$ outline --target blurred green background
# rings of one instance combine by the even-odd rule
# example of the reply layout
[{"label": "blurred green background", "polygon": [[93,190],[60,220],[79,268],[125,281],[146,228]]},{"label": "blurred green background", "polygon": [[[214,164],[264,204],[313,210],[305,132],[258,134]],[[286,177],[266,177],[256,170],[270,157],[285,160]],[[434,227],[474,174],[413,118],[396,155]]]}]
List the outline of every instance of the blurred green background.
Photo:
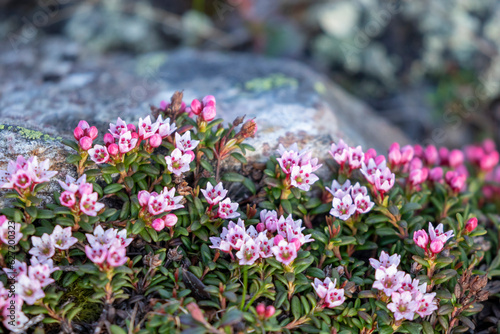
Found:
[{"label": "blurred green background", "polygon": [[[43,42],[44,35],[63,35],[97,52],[129,52],[137,54],[159,50],[187,47],[209,50],[248,52],[269,56],[291,58],[307,64],[322,73],[371,106],[381,115],[403,129],[412,140],[456,147],[488,136],[499,140],[500,102],[500,2],[493,0],[421,0],[417,1],[363,0],[197,0],[189,1],[159,0],[139,1],[123,0],[89,1],[53,0],[37,1],[0,0],[0,38],[10,39],[26,27],[26,22],[34,22],[38,28],[36,41]],[[42,10],[50,20],[44,20]]]}]

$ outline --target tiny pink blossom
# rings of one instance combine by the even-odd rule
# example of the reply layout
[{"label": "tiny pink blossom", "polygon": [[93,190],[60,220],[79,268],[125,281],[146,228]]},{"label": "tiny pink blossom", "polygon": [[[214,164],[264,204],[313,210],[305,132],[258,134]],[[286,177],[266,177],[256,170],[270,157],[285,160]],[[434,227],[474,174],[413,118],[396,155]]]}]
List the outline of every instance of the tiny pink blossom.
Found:
[{"label": "tiny pink blossom", "polygon": [[176,148],[182,151],[183,152],[189,151],[193,151],[199,143],[199,141],[197,140],[191,139],[191,133],[190,131],[186,131],[182,137],[177,131],[175,134],[175,142]]},{"label": "tiny pink blossom", "polygon": [[81,149],[85,151],[89,150],[92,146],[93,141],[90,137],[86,136],[84,136],[79,139],[79,145]]},{"label": "tiny pink blossom", "polygon": [[371,197],[360,194],[356,196],[354,200],[354,204],[356,205],[356,211],[359,213],[366,213],[370,211],[373,208],[374,204],[370,199],[370,198]]},{"label": "tiny pink blossom", "polygon": [[201,114],[204,121],[209,122],[213,120],[215,118],[216,114],[216,110],[215,106],[208,105],[210,106],[205,106],[202,111],[202,114]]},{"label": "tiny pink blossom", "polygon": [[395,320],[397,321],[402,319],[413,320],[415,312],[417,311],[419,304],[413,300],[411,293],[407,291],[400,293],[396,292],[392,293],[391,298],[391,302],[386,307],[394,313]]},{"label": "tiny pink blossom", "polygon": [[33,255],[38,257],[47,259],[52,257],[55,253],[55,248],[50,236],[45,232],[40,238],[35,236],[31,237],[33,247],[29,250],[29,254]]},{"label": "tiny pink blossom", "polygon": [[451,168],[456,168],[459,166],[463,165],[464,161],[464,155],[462,151],[455,149],[451,151],[448,156],[448,163]]},{"label": "tiny pink blossom", "polygon": [[421,230],[414,232],[413,240],[417,246],[425,250],[427,249],[427,246],[429,241],[429,237],[427,233],[424,229],[421,229]]},{"label": "tiny pink blossom", "polygon": [[318,297],[322,299],[326,297],[327,292],[331,289],[334,289],[336,285],[336,281],[332,282],[330,278],[328,277],[323,281],[322,281],[317,278],[314,279],[314,283],[311,283]]},{"label": "tiny pink blossom", "polygon": [[16,291],[23,300],[29,305],[35,304],[38,300],[44,298],[45,294],[39,281],[31,279],[27,276],[25,274],[21,274],[17,282],[17,287]]},{"label": "tiny pink blossom", "polygon": [[115,138],[120,138],[122,134],[123,134],[128,131],[127,128],[127,123],[122,120],[122,119],[118,117],[116,124],[110,123],[109,131],[113,136]]},{"label": "tiny pink blossom", "polygon": [[443,181],[443,169],[440,167],[433,167],[429,172],[429,179],[434,182],[437,183],[442,183]]},{"label": "tiny pink blossom", "polygon": [[93,263],[98,264],[102,264],[106,260],[107,254],[108,253],[107,248],[101,245],[100,245],[95,244],[97,245],[95,245],[91,247],[87,245],[85,247],[85,252],[87,256]]},{"label": "tiny pink blossom", "polygon": [[163,138],[164,138],[171,135],[177,128],[175,123],[170,123],[170,118],[165,118],[167,119],[163,120],[161,115],[159,115],[157,120],[156,123],[158,123],[159,127],[158,128],[158,134]]},{"label": "tiny pink blossom", "polygon": [[333,198],[332,205],[332,209],[330,210],[330,214],[344,221],[350,218],[355,212],[357,208],[352,199],[351,195],[347,194],[342,199],[336,198],[338,197]]},{"label": "tiny pink blossom", "polygon": [[261,211],[260,216],[260,221],[265,224],[266,229],[273,233],[277,230],[277,224],[278,220],[276,211],[269,211],[265,209]]},{"label": "tiny pink blossom", "polygon": [[427,165],[432,166],[436,164],[439,156],[437,148],[433,145],[429,145],[425,148],[424,153],[424,157]]},{"label": "tiny pink blossom", "polygon": [[319,177],[312,173],[312,165],[308,164],[304,166],[293,166],[291,173],[291,185],[308,192],[312,184],[319,180]]},{"label": "tiny pink blossom", "polygon": [[46,264],[37,264],[35,265],[31,265],[28,269],[28,276],[31,280],[39,282],[41,287],[45,287],[54,282],[56,281],[50,277],[51,272],[50,267]]},{"label": "tiny pink blossom", "polygon": [[345,300],[344,293],[344,289],[340,289],[332,288],[333,289],[329,289],[325,298],[325,305],[329,308],[334,308],[343,304]]},{"label": "tiny pink blossom", "polygon": [[190,169],[189,163],[191,162],[191,158],[189,154],[183,154],[179,148],[175,148],[171,155],[164,158],[166,161],[168,170],[176,175],[180,176],[184,173],[189,171]]},{"label": "tiny pink blossom", "polygon": [[227,198],[219,203],[218,214],[220,218],[225,219],[231,219],[237,217],[241,215],[237,212],[238,207],[239,207],[238,203],[232,203],[230,199],[231,198]]},{"label": "tiny pink blossom", "polygon": [[395,174],[391,172],[389,168],[386,167],[386,168],[382,170],[378,169],[375,173],[373,179],[374,177],[374,183],[375,189],[381,193],[385,193],[389,191],[394,185],[395,181]]},{"label": "tiny pink blossom", "polygon": [[418,307],[416,311],[422,318],[432,314],[434,311],[438,309],[437,303],[435,299],[435,297],[436,293],[427,293],[423,294],[421,293],[417,296],[416,300],[418,303]]},{"label": "tiny pink blossom", "polygon": [[125,248],[121,247],[119,247],[111,246],[107,252],[107,257],[106,259],[108,264],[112,267],[118,267],[123,265],[127,262],[128,258],[127,256],[126,258],[126,252]]},{"label": "tiny pink blossom", "polygon": [[433,254],[437,254],[441,252],[442,251],[444,247],[444,243],[442,239],[435,239],[431,241],[429,248]]},{"label": "tiny pink blossom", "polygon": [[162,143],[162,137],[158,134],[156,133],[152,135],[149,140],[149,145],[154,148],[159,147]]},{"label": "tiny pink blossom", "polygon": [[147,116],[144,120],[141,118],[139,118],[139,122],[138,127],[139,131],[139,135],[141,139],[147,139],[151,137],[155,134],[159,127],[159,123],[156,122],[152,123],[150,116]]},{"label": "tiny pink blossom", "polygon": [[387,268],[393,266],[397,267],[399,264],[401,259],[401,255],[395,254],[389,256],[389,254],[384,251],[382,251],[378,260],[371,258],[369,259],[370,263],[370,264],[374,269]]},{"label": "tiny pink blossom", "polygon": [[54,247],[62,250],[66,250],[68,249],[75,244],[78,240],[78,239],[72,236],[72,234],[71,227],[67,227],[63,229],[60,225],[56,225],[51,235],[51,239],[54,246]]},{"label": "tiny pink blossom", "polygon": [[[17,222],[13,225],[9,223],[3,223],[0,227],[0,239],[2,243],[10,245],[17,245],[22,238],[23,237],[23,233],[21,233],[21,224]],[[4,216],[0,216],[1,217],[6,217]],[[11,228],[14,227],[14,229]]]},{"label": "tiny pink blossom", "polygon": [[466,222],[465,226],[465,230],[469,233],[470,233],[477,227],[478,223],[478,219],[476,217],[472,217]]},{"label": "tiny pink blossom", "polygon": [[83,194],[80,201],[80,210],[84,213],[89,216],[96,216],[99,211],[103,208],[104,208],[104,204],[100,203],[97,202],[98,198],[98,195],[96,192],[89,194]]},{"label": "tiny pink blossom", "polygon": [[381,267],[375,271],[375,277],[376,281],[373,283],[373,287],[384,292],[387,296],[391,296],[393,292],[395,292],[399,290],[401,286],[405,273],[397,270],[396,266],[393,265],[387,268]]},{"label": "tiny pink blossom", "polygon": [[32,179],[31,175],[27,171],[20,169],[12,176],[12,178],[14,185],[20,188],[25,189],[30,187],[32,183]]},{"label": "tiny pink blossom", "polygon": [[109,158],[109,154],[107,148],[104,146],[99,145],[95,145],[93,148],[88,151],[89,155],[89,156],[96,164],[100,164],[108,162]]},{"label": "tiny pink blossom", "polygon": [[139,204],[143,207],[147,206],[149,202],[149,199],[151,195],[148,191],[144,190],[140,190],[142,191],[139,191],[138,196]]},{"label": "tiny pink blossom", "polygon": [[349,147],[341,138],[338,144],[332,143],[331,148],[329,152],[332,157],[338,164],[342,165],[346,163],[349,158]]},{"label": "tiny pink blossom", "polygon": [[[341,186],[340,184],[337,180],[333,180],[331,186],[331,188],[325,187],[326,190],[330,192],[333,196],[338,198],[342,198],[350,192],[352,188],[351,185],[351,180],[346,180]],[[359,182],[358,185],[359,187]]]},{"label": "tiny pink blossom", "polygon": [[117,144],[113,143],[112,142],[107,148],[109,155],[114,157],[120,153],[119,146]]},{"label": "tiny pink blossom", "polygon": [[443,232],[443,228],[444,228],[443,224],[439,224],[435,229],[431,222],[429,222],[429,226],[428,229],[431,242],[437,239],[441,239],[445,244],[447,242],[446,241],[454,236],[454,234],[453,230],[450,230],[446,232]]},{"label": "tiny pink blossom", "polygon": [[219,182],[214,188],[213,186],[209,181],[206,186],[206,189],[201,189],[201,191],[207,201],[210,205],[216,205],[222,200],[226,197],[228,191],[224,189],[222,182]]},{"label": "tiny pink blossom", "polygon": [[164,215],[165,225],[165,226],[170,227],[172,227],[176,225],[178,221],[178,217],[174,214],[169,214],[165,216]]},{"label": "tiny pink blossom", "polygon": [[295,246],[293,243],[289,243],[284,240],[283,240],[279,242],[277,246],[273,246],[271,249],[276,257],[277,260],[282,263],[286,265],[290,265],[295,259],[297,256],[297,251]]},{"label": "tiny pink blossom", "polygon": [[244,242],[240,249],[236,254],[236,258],[240,259],[239,264],[242,265],[250,265],[254,264],[257,259],[259,259],[260,255],[260,250],[258,246],[253,239],[249,238],[246,242]]},{"label": "tiny pink blossom", "polygon": [[107,146],[114,143],[115,141],[115,139],[111,133],[106,133],[103,138],[104,144]]},{"label": "tiny pink blossom", "polygon": [[350,147],[348,153],[349,167],[351,170],[358,169],[362,166],[362,162],[364,162],[364,154],[362,149],[361,146],[358,146],[355,148]]},{"label": "tiny pink blossom", "polygon": [[75,205],[76,201],[75,193],[73,193],[69,191],[64,191],[59,198],[61,205],[71,208]]},{"label": "tiny pink blossom", "polygon": [[[126,153],[130,151],[136,147],[138,140],[139,139],[135,138],[130,131],[127,131],[123,133],[119,136],[118,143],[120,153]],[[136,134],[135,131],[134,134]]]}]

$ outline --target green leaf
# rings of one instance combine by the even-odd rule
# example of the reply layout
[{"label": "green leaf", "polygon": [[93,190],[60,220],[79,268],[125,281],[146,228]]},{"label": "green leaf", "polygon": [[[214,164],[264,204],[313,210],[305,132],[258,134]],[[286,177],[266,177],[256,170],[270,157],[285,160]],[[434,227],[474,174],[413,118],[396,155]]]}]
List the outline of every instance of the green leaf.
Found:
[{"label": "green leaf", "polygon": [[136,235],[139,234],[140,234],[140,232],[144,230],[145,225],[143,221],[140,219],[138,219],[132,226],[131,232]]},{"label": "green leaf", "polygon": [[292,299],[291,304],[291,310],[295,320],[299,319],[302,312],[301,304],[300,299],[296,296],[295,295]]},{"label": "green leaf", "polygon": [[214,155],[212,150],[207,148],[202,148],[201,150],[209,160],[213,160],[214,159]]},{"label": "green leaf", "polygon": [[122,184],[114,183],[116,184],[111,184],[105,187],[103,191],[104,191],[104,194],[112,194],[117,192],[124,188],[124,185]]},{"label": "green leaf", "polygon": [[243,312],[237,309],[233,308],[229,310],[222,316],[221,323],[221,327],[229,326],[234,325],[242,321],[243,319]]},{"label": "green leaf", "polygon": [[112,334],[127,334],[127,331],[126,331],[120,327],[116,325],[115,326],[114,324],[110,326],[110,330]]},{"label": "green leaf", "polygon": [[37,218],[40,219],[50,219],[55,217],[55,213],[53,211],[49,210],[38,210],[37,214]]},{"label": "green leaf", "polygon": [[141,165],[139,168],[139,170],[144,172],[150,175],[158,175],[160,174],[160,170],[154,166],[150,165],[151,164],[147,164],[145,165]]},{"label": "green leaf", "polygon": [[281,200],[281,204],[283,208],[286,212],[286,213],[291,214],[293,209],[292,210],[292,206],[290,202],[291,201],[284,199],[286,200]]},{"label": "green leaf", "polygon": [[61,143],[75,150],[76,151],[80,150],[79,149],[78,143],[72,140],[69,140],[65,139],[61,141]]},{"label": "green leaf", "polygon": [[232,182],[238,182],[242,183],[244,181],[245,177],[237,173],[229,172],[222,174],[222,179],[223,181]]},{"label": "green leaf", "polygon": [[247,159],[240,153],[236,152],[235,153],[231,153],[231,156],[243,164],[247,164],[248,163]]},{"label": "green leaf", "polygon": [[108,166],[106,167],[105,167],[101,169],[103,175],[104,174],[115,174],[119,173],[118,169],[114,166]]},{"label": "green leaf", "polygon": [[76,154],[69,154],[71,155],[67,156],[66,161],[69,164],[76,164],[80,162],[82,158],[80,155]]},{"label": "green leaf", "polygon": [[255,185],[253,181],[249,178],[246,178],[246,176],[243,180],[243,185],[253,193],[251,194],[256,194],[257,190]]},{"label": "green leaf", "polygon": [[204,159],[200,160],[200,163],[203,168],[208,171],[212,173],[213,172],[213,168],[211,164],[206,160],[202,160]]}]

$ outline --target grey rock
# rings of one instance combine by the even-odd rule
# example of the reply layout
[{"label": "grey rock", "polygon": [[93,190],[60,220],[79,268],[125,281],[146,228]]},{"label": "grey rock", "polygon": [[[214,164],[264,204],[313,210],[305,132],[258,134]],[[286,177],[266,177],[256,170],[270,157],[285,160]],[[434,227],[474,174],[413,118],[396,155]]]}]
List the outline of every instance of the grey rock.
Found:
[{"label": "grey rock", "polygon": [[[151,53],[137,58],[124,54],[97,55],[80,52],[77,58],[67,60],[64,55],[75,48],[64,40],[48,39],[39,44],[26,46],[25,50],[15,51],[6,43],[0,45],[0,68],[3,74],[0,78],[0,123],[38,130],[53,137],[71,138],[73,129],[81,118],[97,126],[102,133],[107,131],[109,122],[114,122],[118,116],[131,123],[149,113],[149,104],[158,105],[161,100],[168,100],[174,91],[183,89],[185,102],[210,94],[216,97],[218,115],[229,122],[242,115],[255,119],[259,128],[257,137],[248,142],[258,149],[249,157],[254,161],[262,161],[275,152],[279,142],[287,146],[297,141],[301,147],[312,148],[316,156],[325,158],[331,141],[342,138],[351,144],[362,145],[365,149],[372,147],[383,153],[394,140],[403,143],[408,141],[403,133],[376,115],[363,103],[350,96],[323,76],[296,61],[272,59],[245,54],[210,52],[198,52],[190,50]],[[53,80],[44,79],[42,67],[59,59],[70,64],[68,72]],[[1,146],[2,153],[0,161],[5,164],[8,157],[29,153],[31,146],[21,145],[14,150],[9,146]],[[60,147],[53,141],[39,143],[50,151],[50,147]],[[8,132],[20,144],[24,139],[18,133]],[[23,54],[30,53],[31,57],[16,57],[19,52]]]}]

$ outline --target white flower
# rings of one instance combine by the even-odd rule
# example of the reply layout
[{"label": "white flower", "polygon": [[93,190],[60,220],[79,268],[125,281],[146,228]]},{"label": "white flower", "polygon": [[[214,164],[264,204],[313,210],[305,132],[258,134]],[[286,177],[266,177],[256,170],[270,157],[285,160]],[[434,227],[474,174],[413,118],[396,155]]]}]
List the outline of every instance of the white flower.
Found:
[{"label": "white flower", "polygon": [[176,148],[177,148],[183,152],[190,151],[194,150],[199,143],[199,141],[197,140],[192,140],[191,137],[190,131],[188,131],[183,135],[181,136],[177,131],[175,134],[175,142]]},{"label": "white flower", "polygon": [[334,197],[332,203],[332,208],[330,212],[330,214],[344,221],[350,218],[355,212],[357,208],[355,204],[353,204],[353,201],[350,195],[346,195],[341,199]]},{"label": "white flower", "polygon": [[191,161],[191,156],[188,154],[183,154],[179,148],[175,148],[171,155],[164,158],[166,161],[168,170],[176,175],[180,176],[181,174],[190,170],[190,166],[189,165]]},{"label": "white flower", "polygon": [[213,205],[217,205],[220,201],[224,199],[227,194],[228,190],[225,190],[223,187],[222,182],[219,182],[214,188],[210,182],[208,182],[207,185],[206,189],[201,189],[201,191],[209,204]]},{"label": "white flower", "polygon": [[149,138],[155,134],[158,129],[160,124],[156,122],[152,124],[150,116],[147,116],[144,120],[141,118],[139,118],[138,131],[139,129],[139,135],[142,139],[146,139]]},{"label": "white flower", "polygon": [[54,229],[51,235],[51,239],[54,246],[54,247],[62,250],[66,250],[68,249],[75,244],[78,240],[77,238],[73,237],[72,238],[72,234],[71,227],[67,227],[63,229],[60,225],[57,225]]}]

